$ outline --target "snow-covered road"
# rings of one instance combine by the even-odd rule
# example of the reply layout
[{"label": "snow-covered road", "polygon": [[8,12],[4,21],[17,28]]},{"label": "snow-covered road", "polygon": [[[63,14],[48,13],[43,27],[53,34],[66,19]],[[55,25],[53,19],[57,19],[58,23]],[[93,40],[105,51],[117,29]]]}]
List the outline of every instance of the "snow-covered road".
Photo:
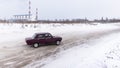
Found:
[{"label": "snow-covered road", "polygon": [[[23,29],[19,29],[13,30],[9,32],[4,31],[0,33],[4,33],[0,36],[6,41],[1,40],[0,45],[3,45],[0,47],[0,51],[1,57],[0,64],[1,68],[19,68],[24,67],[24,66],[28,68],[29,67],[34,68],[32,67],[37,67],[39,68],[43,66],[47,63],[49,63],[47,59],[52,56],[56,57],[55,55],[59,53],[60,52],[68,50],[72,48],[73,47],[77,48],[80,46],[81,47],[80,54],[84,55],[83,54],[83,53],[87,55],[89,53],[85,53],[90,51],[89,50],[89,49],[91,50],[93,42],[97,45],[96,40],[102,41],[101,40],[101,38],[107,37],[107,36],[119,33],[120,31],[120,30],[119,26],[116,26],[116,24],[100,24],[96,25],[82,24],[70,25],[72,24],[66,25],[61,25],[63,26],[56,24],[58,25],[52,25],[52,28],[50,24],[47,25],[48,28],[48,30],[46,27],[45,29],[46,25],[44,24],[42,24],[45,25],[45,27],[43,26],[42,27],[34,29],[31,30],[31,28],[27,29],[29,28]],[[52,45],[50,46],[42,46],[39,48],[35,49],[30,47],[25,44],[24,39],[26,36],[30,36],[31,35],[35,32],[44,32],[42,31],[48,32],[48,31],[54,34],[54,35],[58,35],[63,37],[63,40],[61,45],[59,46]],[[14,38],[11,40],[7,40],[3,38],[4,34],[5,36],[9,35],[16,36],[16,38]],[[88,51],[87,50],[82,50],[82,47],[87,48],[88,48]],[[88,43],[89,43],[92,42],[91,45],[84,45]],[[8,36],[9,39],[13,38],[10,36]],[[0,28],[5,30],[7,29],[5,28]],[[45,67],[47,67],[50,68],[49,65]],[[94,53],[94,49],[92,49],[93,51]],[[54,62],[53,60],[53,64],[54,66]],[[105,43],[108,42],[107,40]],[[112,39],[111,36],[110,39]],[[74,47],[77,46],[79,46],[78,47]],[[15,33],[10,33],[13,32]],[[52,65],[51,63],[50,66]],[[41,26],[41,24],[39,25]],[[14,26],[13,28],[15,28]],[[98,47],[100,47],[99,45]],[[83,58],[85,58],[84,56]],[[56,68],[55,66],[54,68]],[[69,68],[68,66],[67,68]],[[72,66],[71,68],[73,68]],[[77,66],[76,68],[78,68]],[[21,37],[18,37],[19,36]],[[69,55],[69,52],[68,53]]]},{"label": "snow-covered road", "polygon": [[[41,68],[57,68],[55,67],[60,68],[120,68],[120,35],[119,37],[120,33],[120,32],[118,33],[110,34],[106,36],[100,36],[102,37],[97,39],[83,44],[69,49],[59,53],[59,54],[56,55],[56,58],[52,58],[52,57],[46,60],[47,61],[45,65]],[[39,68],[40,63],[36,62],[38,63],[33,63],[37,65],[30,66],[29,68],[37,68],[37,67]]]},{"label": "snow-covered road", "polygon": [[120,68],[120,30],[117,32],[113,32],[108,34],[104,36],[102,35],[98,37],[100,38],[95,39],[91,41],[91,40],[88,42],[81,45],[80,43],[79,46],[74,47],[67,50],[63,51],[56,55],[56,58],[52,57],[46,60],[45,65],[41,67],[39,63],[33,63],[37,65],[30,66],[29,64],[29,68],[35,68],[39,67],[44,68]]}]

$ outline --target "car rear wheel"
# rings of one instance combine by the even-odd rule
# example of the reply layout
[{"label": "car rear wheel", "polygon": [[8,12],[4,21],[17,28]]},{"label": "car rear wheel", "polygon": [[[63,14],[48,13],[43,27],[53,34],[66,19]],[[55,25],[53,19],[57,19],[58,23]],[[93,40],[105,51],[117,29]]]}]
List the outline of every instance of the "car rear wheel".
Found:
[{"label": "car rear wheel", "polygon": [[33,46],[34,48],[38,48],[39,46],[39,44],[38,43],[34,43]]},{"label": "car rear wheel", "polygon": [[61,41],[56,41],[56,45],[60,45]]}]

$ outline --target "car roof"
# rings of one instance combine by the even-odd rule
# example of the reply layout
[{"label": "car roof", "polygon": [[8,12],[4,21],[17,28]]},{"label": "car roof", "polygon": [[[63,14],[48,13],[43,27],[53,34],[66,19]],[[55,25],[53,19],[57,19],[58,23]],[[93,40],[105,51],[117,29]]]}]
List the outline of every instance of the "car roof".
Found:
[{"label": "car roof", "polygon": [[34,33],[37,34],[50,34],[47,32],[42,32],[40,33]]}]

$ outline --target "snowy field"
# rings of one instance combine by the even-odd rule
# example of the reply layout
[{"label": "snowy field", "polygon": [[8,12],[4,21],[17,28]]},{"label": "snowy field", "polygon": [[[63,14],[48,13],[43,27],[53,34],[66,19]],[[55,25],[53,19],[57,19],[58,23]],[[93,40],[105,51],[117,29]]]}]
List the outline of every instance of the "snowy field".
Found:
[{"label": "snowy field", "polygon": [[[91,24],[14,24],[10,23],[8,24],[0,24],[0,68],[45,68],[120,68],[120,41],[119,43],[120,37],[120,24],[101,24],[97,23]],[[57,36],[61,36],[63,39],[62,44],[59,46],[52,45],[48,46],[42,46],[36,49],[28,46],[26,45],[25,40],[26,37],[31,37],[34,33],[38,33],[39,32],[49,32],[54,35]]]}]

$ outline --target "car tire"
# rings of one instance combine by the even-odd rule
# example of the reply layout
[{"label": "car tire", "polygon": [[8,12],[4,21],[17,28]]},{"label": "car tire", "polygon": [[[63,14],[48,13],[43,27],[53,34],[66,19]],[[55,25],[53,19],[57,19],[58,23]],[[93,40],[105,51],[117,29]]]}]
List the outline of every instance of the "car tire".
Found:
[{"label": "car tire", "polygon": [[38,48],[39,46],[39,44],[38,43],[34,43],[33,46],[34,48]]},{"label": "car tire", "polygon": [[56,41],[56,45],[60,45],[61,43],[61,41]]}]

